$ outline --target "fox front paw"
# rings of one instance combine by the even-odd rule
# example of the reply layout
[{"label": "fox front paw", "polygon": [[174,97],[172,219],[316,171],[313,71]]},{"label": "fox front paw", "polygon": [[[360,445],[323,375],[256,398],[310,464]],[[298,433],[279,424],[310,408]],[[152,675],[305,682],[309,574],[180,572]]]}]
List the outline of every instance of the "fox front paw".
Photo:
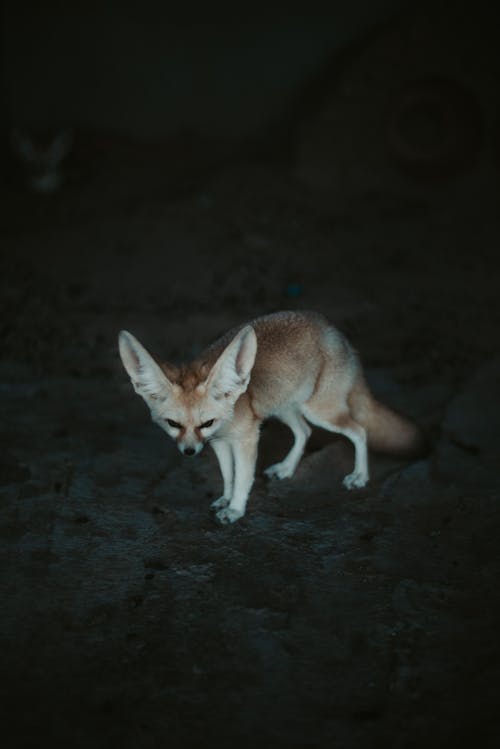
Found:
[{"label": "fox front paw", "polygon": [[353,471],[353,472],[345,477],[342,482],[344,487],[348,489],[361,488],[365,486],[368,481],[368,477],[365,473]]},{"label": "fox front paw", "polygon": [[282,479],[289,478],[293,475],[294,471],[294,467],[284,461],[270,466],[264,470],[264,474],[269,478],[275,478]]},{"label": "fox front paw", "polygon": [[229,507],[225,507],[216,513],[216,518],[219,523],[224,524],[228,524],[233,523],[244,515],[244,512],[240,510],[236,510]]},{"label": "fox front paw", "polygon": [[221,496],[216,500],[211,503],[211,507],[215,509],[219,509],[227,507],[229,505],[230,501],[229,499],[223,496]]}]

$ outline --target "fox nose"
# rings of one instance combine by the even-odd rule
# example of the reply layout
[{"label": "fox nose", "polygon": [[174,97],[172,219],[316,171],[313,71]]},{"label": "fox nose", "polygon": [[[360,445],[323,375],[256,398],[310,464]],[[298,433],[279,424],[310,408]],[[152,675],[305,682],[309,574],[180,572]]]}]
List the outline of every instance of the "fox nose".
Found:
[{"label": "fox nose", "polygon": [[185,447],[183,451],[185,455],[189,456],[193,456],[195,453],[196,452],[194,448],[189,447]]}]

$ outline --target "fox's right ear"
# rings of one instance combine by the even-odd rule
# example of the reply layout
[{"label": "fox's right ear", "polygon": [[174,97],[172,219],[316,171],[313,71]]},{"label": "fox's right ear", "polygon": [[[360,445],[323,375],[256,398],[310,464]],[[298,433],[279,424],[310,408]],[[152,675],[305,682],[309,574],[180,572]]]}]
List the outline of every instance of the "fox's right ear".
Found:
[{"label": "fox's right ear", "polygon": [[247,388],[250,380],[250,376],[255,360],[257,348],[257,340],[255,332],[251,325],[247,325],[238,333],[224,350],[215,363],[207,379],[207,385],[215,399],[228,398],[233,403]]},{"label": "fox's right ear", "polygon": [[122,329],[119,335],[119,351],[122,362],[132,382],[135,391],[151,406],[151,401],[165,401],[171,393],[172,385],[163,371],[153,358],[132,334]]}]

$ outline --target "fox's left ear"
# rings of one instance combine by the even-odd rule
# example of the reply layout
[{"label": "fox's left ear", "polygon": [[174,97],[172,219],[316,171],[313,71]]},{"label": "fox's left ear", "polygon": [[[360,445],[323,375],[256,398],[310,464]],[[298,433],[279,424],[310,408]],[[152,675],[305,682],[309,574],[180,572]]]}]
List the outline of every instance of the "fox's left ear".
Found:
[{"label": "fox's left ear", "polygon": [[127,331],[122,330],[119,335],[119,351],[122,362],[132,382],[135,391],[151,406],[153,401],[165,401],[171,393],[172,385],[159,365],[134,336]]},{"label": "fox's left ear", "polygon": [[250,379],[250,374],[255,361],[257,346],[257,340],[255,330],[248,324],[235,337],[219,357],[212,369],[207,380],[207,388],[215,399],[227,398],[234,402],[247,389]]}]

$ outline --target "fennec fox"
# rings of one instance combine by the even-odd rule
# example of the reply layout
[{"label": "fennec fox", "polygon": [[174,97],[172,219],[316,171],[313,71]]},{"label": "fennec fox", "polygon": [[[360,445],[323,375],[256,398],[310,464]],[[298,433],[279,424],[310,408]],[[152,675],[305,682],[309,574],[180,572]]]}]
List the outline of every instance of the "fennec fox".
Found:
[{"label": "fennec fox", "polygon": [[343,335],[318,313],[287,311],[264,316],[229,332],[209,347],[191,364],[179,367],[158,363],[128,331],[121,331],[119,338],[119,348],[122,361],[136,392],[147,402],[153,420],[172,437],[183,455],[197,455],[208,442],[218,458],[223,479],[223,495],[213,503],[220,523],[231,523],[243,516],[254,477],[260,426],[266,418],[275,417],[290,427],[295,439],[293,447],[283,460],[265,470],[266,476],[282,479],[293,475],[311,431],[309,423],[343,435],[351,440],[355,449],[354,470],[342,480],[346,488],[364,487],[369,479],[367,445],[399,454],[418,453],[423,445],[421,433],[416,426],[376,401],[365,384],[358,356]]}]

